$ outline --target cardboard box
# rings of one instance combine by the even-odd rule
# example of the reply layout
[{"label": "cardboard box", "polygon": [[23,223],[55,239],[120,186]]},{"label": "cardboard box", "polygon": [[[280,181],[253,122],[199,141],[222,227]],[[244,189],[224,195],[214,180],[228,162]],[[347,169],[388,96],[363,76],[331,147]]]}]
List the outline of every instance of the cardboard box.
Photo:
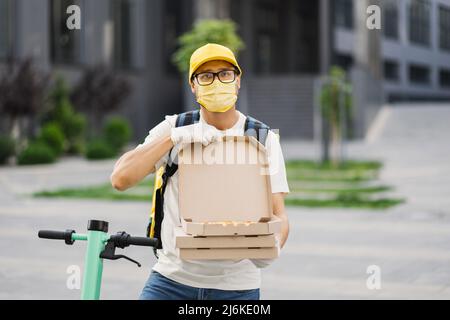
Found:
[{"label": "cardboard box", "polygon": [[268,222],[230,222],[226,223],[202,222],[192,222],[182,218],[181,222],[183,230],[188,234],[198,236],[222,236],[255,235],[265,235],[277,233],[281,232],[281,221],[278,217],[274,216]]},{"label": "cardboard box", "polygon": [[[225,137],[221,140],[205,147],[198,143],[189,144],[183,147],[178,156],[179,188],[179,205],[183,228],[187,233],[195,235],[245,235],[268,234],[276,232],[280,223],[273,216],[272,197],[266,150],[254,137]],[[227,224],[213,224],[216,222],[236,222]]]},{"label": "cardboard box", "polygon": [[177,249],[179,257],[184,260],[231,260],[254,259],[274,259],[278,257],[278,248],[275,247],[271,248],[247,248],[249,249],[241,248],[225,248],[203,249],[191,249],[185,248]]},{"label": "cardboard box", "polygon": [[198,249],[202,248],[206,249],[213,248],[261,248],[265,247],[266,248],[275,247],[276,243],[275,235],[266,235],[244,236],[211,236],[207,237],[201,236],[193,236],[185,233],[181,227],[180,227],[175,230],[176,242],[176,248],[185,248]]}]

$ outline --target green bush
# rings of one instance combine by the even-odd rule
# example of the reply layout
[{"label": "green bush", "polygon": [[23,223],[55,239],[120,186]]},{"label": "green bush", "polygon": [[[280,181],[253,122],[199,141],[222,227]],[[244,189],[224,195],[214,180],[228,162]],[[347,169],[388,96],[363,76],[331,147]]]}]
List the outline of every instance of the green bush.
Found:
[{"label": "green bush", "polygon": [[104,127],[103,131],[105,140],[108,142],[115,151],[120,151],[126,144],[130,140],[132,132],[129,124],[127,120],[121,117],[116,116],[109,119]]},{"label": "green bush", "polygon": [[56,160],[56,156],[52,148],[45,143],[41,141],[35,141],[28,145],[28,147],[21,152],[18,156],[17,163],[20,165],[43,164],[51,163]]},{"label": "green bush", "polygon": [[64,150],[65,142],[65,138],[60,126],[56,123],[52,122],[48,122],[42,129],[38,139],[46,144],[53,150],[55,155],[58,156],[62,154]]},{"label": "green bush", "polygon": [[8,136],[2,136],[4,135],[0,136],[0,164],[5,164],[9,157],[11,157],[15,152],[15,143],[13,139]]},{"label": "green bush", "polygon": [[50,96],[50,110],[46,116],[45,121],[46,122],[50,121],[59,125],[63,133],[65,142],[64,144],[65,148],[63,150],[71,154],[78,154],[82,153],[84,149],[83,146],[87,124],[86,118],[83,114],[75,112],[72,104],[69,98],[69,90],[65,83],[64,79],[62,77],[58,77]]},{"label": "green bush", "polygon": [[76,141],[75,141],[69,145],[69,146],[66,151],[67,151],[68,154],[74,155],[78,155],[85,154],[86,148],[84,139],[80,139]]},{"label": "green bush", "polygon": [[67,140],[67,152],[73,154],[78,154],[82,153],[83,149],[79,147],[83,145],[83,143],[85,130],[87,126],[87,122],[86,118],[83,114],[77,113],[72,113],[72,115],[66,118],[61,121],[63,128],[64,134]]},{"label": "green bush", "polygon": [[87,144],[86,153],[86,157],[91,160],[107,159],[112,158],[117,155],[114,149],[108,142],[103,139],[97,139],[92,141],[91,141]]}]

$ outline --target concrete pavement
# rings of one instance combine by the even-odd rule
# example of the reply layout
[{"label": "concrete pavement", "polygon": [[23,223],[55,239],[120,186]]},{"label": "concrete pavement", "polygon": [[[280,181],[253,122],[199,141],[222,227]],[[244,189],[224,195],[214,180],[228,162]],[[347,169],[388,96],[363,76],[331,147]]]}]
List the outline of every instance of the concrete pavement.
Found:
[{"label": "concrete pavement", "polygon": [[[388,109],[369,143],[356,142],[348,146],[347,151],[351,158],[381,159],[386,163],[380,180],[396,187],[396,194],[407,198],[407,203],[386,211],[350,209],[320,209],[288,208],[291,230],[289,241],[283,250],[281,258],[263,272],[262,298],[269,299],[431,299],[450,299],[450,175],[450,125],[450,106],[429,105],[420,107],[405,106]],[[107,181],[114,161],[91,162],[70,158],[55,165],[31,167],[0,168],[0,299],[78,299],[79,291],[66,289],[67,267],[71,265],[82,266],[85,244],[80,242],[69,248],[60,242],[37,240],[37,230],[45,228],[85,230],[87,220],[93,218],[109,220],[111,232],[122,230],[143,235],[151,203],[31,198],[26,194],[43,189],[96,184]],[[105,261],[102,297],[106,299],[136,299],[155,260],[151,251],[144,248],[129,248],[126,254],[144,264],[142,269],[126,261]],[[283,147],[286,158],[313,157],[318,149],[313,143],[297,142],[285,142]],[[367,267],[377,265],[381,272],[381,289],[369,290],[366,285]]]}]

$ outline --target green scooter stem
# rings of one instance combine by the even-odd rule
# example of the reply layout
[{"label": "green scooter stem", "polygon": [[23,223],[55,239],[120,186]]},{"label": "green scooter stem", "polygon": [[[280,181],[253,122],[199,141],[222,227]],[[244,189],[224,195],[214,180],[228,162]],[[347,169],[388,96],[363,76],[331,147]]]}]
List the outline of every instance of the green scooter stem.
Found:
[{"label": "green scooter stem", "polygon": [[87,241],[87,248],[85,258],[85,262],[81,295],[81,300],[99,300],[100,295],[103,267],[103,260],[100,256],[101,252],[105,249],[105,245],[110,237],[107,233],[100,231],[88,231],[88,235],[72,233],[72,240],[78,240]]},{"label": "green scooter stem", "polygon": [[84,300],[98,300],[100,297],[100,293],[103,268],[103,259],[99,256],[104,249],[109,237],[107,233],[100,231],[88,231],[87,238],[87,249],[86,253],[82,288],[81,299]]}]

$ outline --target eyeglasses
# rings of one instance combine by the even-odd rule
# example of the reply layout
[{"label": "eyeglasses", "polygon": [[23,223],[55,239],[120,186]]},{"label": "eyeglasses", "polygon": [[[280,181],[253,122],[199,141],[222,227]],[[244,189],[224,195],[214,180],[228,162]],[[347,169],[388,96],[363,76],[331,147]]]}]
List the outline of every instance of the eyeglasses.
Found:
[{"label": "eyeglasses", "polygon": [[205,86],[209,85],[213,83],[216,77],[218,78],[220,82],[225,83],[230,83],[234,82],[236,77],[237,71],[235,70],[222,70],[218,72],[205,72],[199,73],[194,75],[193,78],[195,78],[200,86]]}]

